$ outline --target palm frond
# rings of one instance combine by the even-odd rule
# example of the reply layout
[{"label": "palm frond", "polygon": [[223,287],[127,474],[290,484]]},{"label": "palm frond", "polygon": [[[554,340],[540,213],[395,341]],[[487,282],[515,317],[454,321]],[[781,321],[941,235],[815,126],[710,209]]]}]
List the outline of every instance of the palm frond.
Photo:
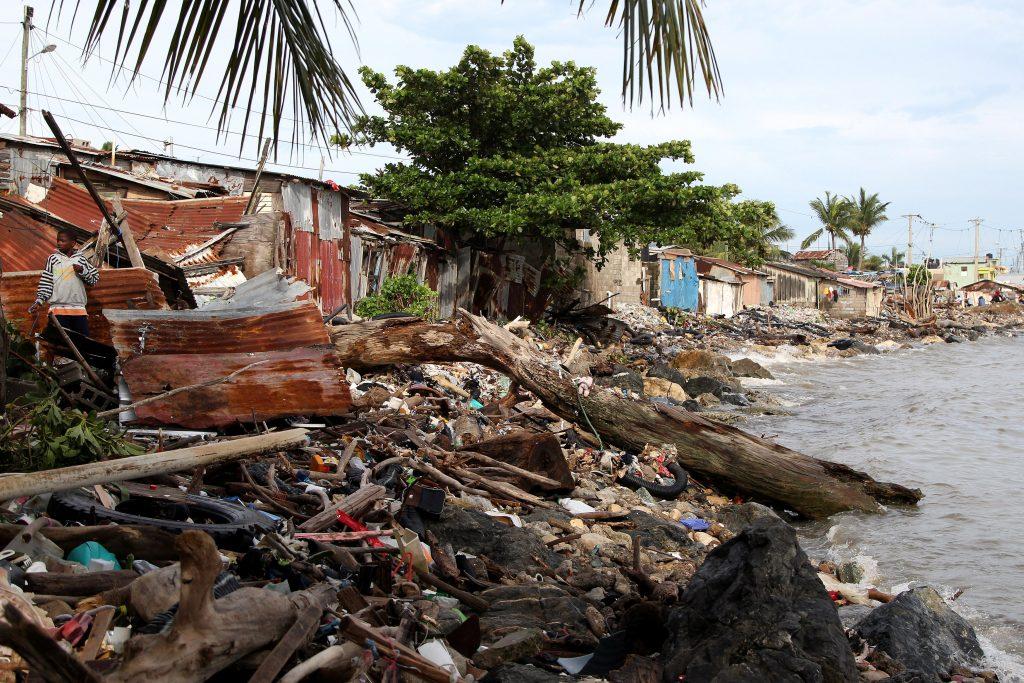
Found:
[{"label": "palm frond", "polygon": [[820,228],[813,232],[804,239],[801,243],[800,249],[806,249],[810,246],[824,234],[824,228]]},{"label": "palm frond", "polygon": [[[674,97],[682,104],[692,104],[694,91],[699,78],[710,97],[718,100],[724,93],[717,61],[703,14],[704,0],[611,0],[604,24],[618,27],[623,45],[622,97],[624,102],[641,104],[647,92],[653,104],[656,98],[662,109],[669,108]],[[579,0],[579,15],[593,0]]]},{"label": "palm frond", "polygon": [[[113,76],[128,69],[134,82],[144,65],[154,60],[151,45],[158,32],[173,36],[161,70],[165,103],[177,95],[190,102],[208,73],[209,60],[215,44],[232,41],[232,54],[225,67],[212,70],[222,75],[216,99],[221,103],[217,131],[223,135],[237,109],[242,110],[242,147],[253,119],[258,120],[260,139],[268,129],[277,149],[286,108],[291,103],[293,124],[290,138],[294,145],[308,132],[327,144],[329,136],[341,129],[350,129],[354,117],[362,111],[352,82],[335,59],[319,5],[330,3],[340,16],[352,43],[357,43],[353,22],[355,10],[350,0],[239,0],[235,21],[225,19],[234,2],[209,0],[182,0],[178,3],[120,0],[96,0],[82,57],[87,60],[98,48],[104,34],[117,33]],[[58,18],[64,12],[64,0],[55,7]],[[73,23],[81,0],[76,0],[72,17]],[[110,21],[117,14],[120,21]]]}]

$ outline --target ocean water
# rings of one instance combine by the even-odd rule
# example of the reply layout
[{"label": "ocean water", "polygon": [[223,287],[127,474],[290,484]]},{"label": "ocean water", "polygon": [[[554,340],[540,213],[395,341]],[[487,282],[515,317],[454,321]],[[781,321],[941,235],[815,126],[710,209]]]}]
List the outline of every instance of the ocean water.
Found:
[{"label": "ocean water", "polygon": [[759,386],[791,405],[794,416],[768,416],[751,421],[746,428],[802,452],[851,465],[877,478],[923,489],[926,498],[914,509],[891,508],[880,514],[844,513],[823,521],[800,525],[801,540],[810,557],[860,561],[880,589],[897,590],[929,584],[947,597],[963,591],[952,604],[977,630],[992,664],[1010,681],[1024,681],[1024,375],[1024,338],[995,337],[974,343],[944,344],[847,359],[796,362],[785,358],[768,366],[780,381]]}]

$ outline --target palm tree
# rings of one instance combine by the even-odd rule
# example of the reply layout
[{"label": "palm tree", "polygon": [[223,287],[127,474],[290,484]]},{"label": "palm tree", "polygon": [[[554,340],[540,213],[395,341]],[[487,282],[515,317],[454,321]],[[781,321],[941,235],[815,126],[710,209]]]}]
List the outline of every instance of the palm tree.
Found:
[{"label": "palm tree", "polygon": [[849,200],[837,194],[835,196],[826,190],[825,199],[817,198],[808,203],[823,226],[811,234],[801,242],[801,249],[806,249],[824,234],[828,233],[830,244],[830,249],[836,249],[836,242],[838,238],[847,243],[851,242],[847,229],[851,209]]},{"label": "palm tree", "polygon": [[[857,264],[857,269],[862,270],[865,251],[865,239],[877,225],[888,220],[885,212],[891,202],[880,202],[877,192],[868,196],[865,190],[862,186],[856,199],[847,199],[851,207],[849,222],[849,228],[853,235],[860,238],[860,247]],[[851,258],[850,263],[854,263]]]},{"label": "palm tree", "polygon": [[[162,59],[165,104],[176,94],[189,102],[208,73],[221,74],[217,100],[221,105],[217,126],[219,135],[228,131],[231,115],[237,111],[243,118],[242,144],[252,119],[259,122],[259,140],[268,127],[276,149],[283,120],[292,118],[292,145],[309,133],[329,147],[329,138],[343,129],[348,130],[362,108],[350,77],[334,57],[322,11],[333,8],[345,27],[349,40],[358,48],[354,0],[278,0],[258,2],[136,2],[129,0],[95,0],[82,59],[97,53],[104,33],[118,36],[113,58],[115,76],[127,68],[133,82],[144,65]],[[717,61],[702,14],[704,0],[607,0],[606,26],[618,28],[623,48],[622,96],[625,103],[641,103],[646,93],[663,107],[671,106],[674,94],[680,104],[692,102],[696,80],[701,80],[709,96],[718,99],[723,92]],[[75,23],[82,1],[52,3],[54,18],[69,14]],[[153,35],[173,35],[166,55],[154,59],[150,48]],[[207,70],[215,44],[230,46],[232,58]],[[578,15],[582,16],[594,0],[579,0]]]},{"label": "palm tree", "polygon": [[858,271],[862,270],[864,254],[862,245],[855,242],[849,242],[845,248],[845,253],[847,258],[847,262],[851,265],[855,264]]},{"label": "palm tree", "polygon": [[890,268],[898,268],[902,265],[904,257],[904,252],[898,251],[896,247],[892,247],[890,254],[883,254],[881,258],[886,265]]}]

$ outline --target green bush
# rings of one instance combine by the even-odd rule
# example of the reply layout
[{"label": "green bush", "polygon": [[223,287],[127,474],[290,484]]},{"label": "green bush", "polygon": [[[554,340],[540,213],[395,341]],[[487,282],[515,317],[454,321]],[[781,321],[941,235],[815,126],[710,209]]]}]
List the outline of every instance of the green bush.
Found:
[{"label": "green bush", "polygon": [[0,421],[0,472],[29,472],[80,464],[93,461],[142,454],[143,449],[123,439],[103,422],[92,415],[76,409],[61,409],[55,394],[27,395],[8,405],[6,413]]},{"label": "green bush", "polygon": [[370,318],[381,314],[405,312],[419,317],[436,318],[438,293],[426,286],[418,283],[414,275],[404,275],[386,279],[377,293],[366,297],[357,303],[355,313],[364,318]]}]

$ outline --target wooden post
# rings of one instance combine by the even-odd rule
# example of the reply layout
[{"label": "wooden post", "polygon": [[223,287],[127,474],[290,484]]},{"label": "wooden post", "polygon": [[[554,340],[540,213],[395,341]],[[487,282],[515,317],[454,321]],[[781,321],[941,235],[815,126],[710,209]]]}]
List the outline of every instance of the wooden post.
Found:
[{"label": "wooden post", "polygon": [[114,197],[111,202],[116,214],[114,218],[117,223],[116,227],[119,232],[122,241],[128,254],[132,267],[145,268],[141,253],[136,243],[126,216],[120,197]]}]

